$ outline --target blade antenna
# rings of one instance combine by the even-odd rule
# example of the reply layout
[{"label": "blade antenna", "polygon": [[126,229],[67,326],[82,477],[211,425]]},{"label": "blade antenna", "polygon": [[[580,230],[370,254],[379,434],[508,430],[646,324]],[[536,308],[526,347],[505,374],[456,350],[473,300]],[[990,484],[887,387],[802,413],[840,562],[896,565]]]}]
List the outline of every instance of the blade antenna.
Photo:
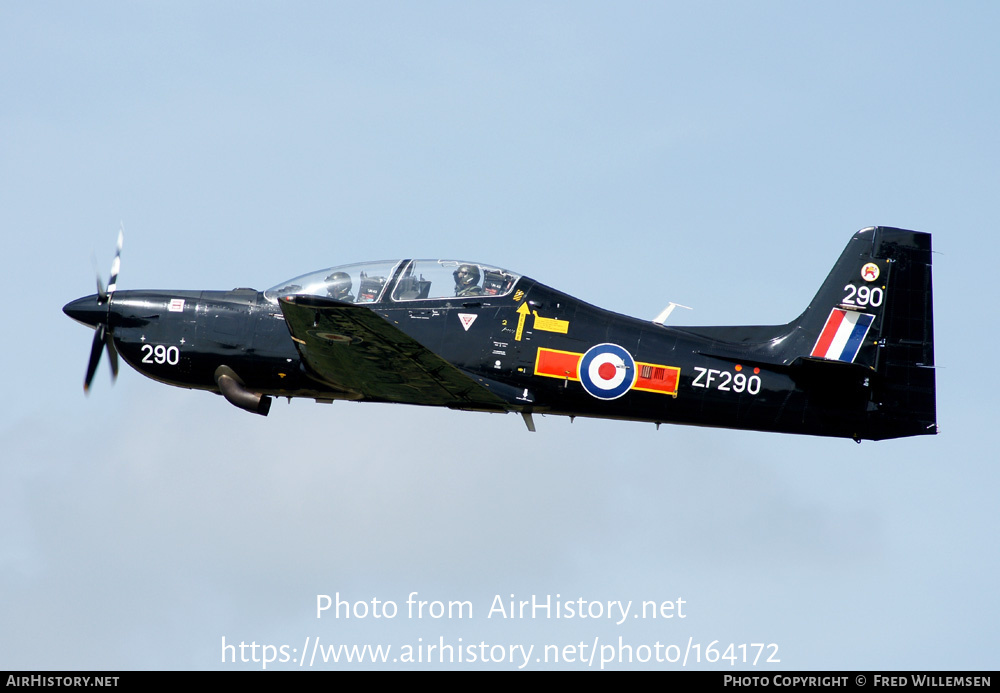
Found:
[{"label": "blade antenna", "polygon": [[665,322],[675,308],[679,307],[685,309],[692,310],[692,308],[675,302],[670,302],[666,308],[658,315],[653,319],[652,323],[664,326]]}]

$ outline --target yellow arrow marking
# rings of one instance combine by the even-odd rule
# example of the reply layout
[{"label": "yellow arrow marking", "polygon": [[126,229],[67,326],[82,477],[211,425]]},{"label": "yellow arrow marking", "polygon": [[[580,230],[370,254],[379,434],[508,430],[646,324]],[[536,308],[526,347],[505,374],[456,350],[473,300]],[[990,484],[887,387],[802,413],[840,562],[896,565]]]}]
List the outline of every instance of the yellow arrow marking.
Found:
[{"label": "yellow arrow marking", "polygon": [[522,303],[517,310],[519,316],[515,336],[515,341],[521,341],[522,339],[523,329],[526,317],[530,311],[526,303]]}]

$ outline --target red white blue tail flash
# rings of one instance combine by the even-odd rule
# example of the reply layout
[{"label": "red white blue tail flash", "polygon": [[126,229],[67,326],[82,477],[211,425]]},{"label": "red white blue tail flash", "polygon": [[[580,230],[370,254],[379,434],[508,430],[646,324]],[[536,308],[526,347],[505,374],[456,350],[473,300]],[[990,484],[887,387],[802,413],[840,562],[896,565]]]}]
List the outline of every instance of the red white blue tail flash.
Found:
[{"label": "red white blue tail flash", "polygon": [[825,325],[812,351],[810,356],[853,363],[874,319],[872,314],[833,308]]}]

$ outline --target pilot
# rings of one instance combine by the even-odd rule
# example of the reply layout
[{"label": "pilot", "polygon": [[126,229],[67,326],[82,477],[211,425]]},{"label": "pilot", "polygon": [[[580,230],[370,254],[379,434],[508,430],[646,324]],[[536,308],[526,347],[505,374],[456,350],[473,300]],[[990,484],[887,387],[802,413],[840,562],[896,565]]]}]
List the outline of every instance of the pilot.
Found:
[{"label": "pilot", "polygon": [[480,279],[480,271],[478,266],[470,264],[462,264],[457,268],[453,274],[456,284],[455,291],[455,295],[459,297],[470,296],[479,296],[483,295],[483,289],[477,285]]},{"label": "pilot", "polygon": [[328,296],[339,301],[353,303],[356,298],[351,294],[352,284],[350,276],[346,273],[341,271],[337,271],[329,275],[326,279]]}]

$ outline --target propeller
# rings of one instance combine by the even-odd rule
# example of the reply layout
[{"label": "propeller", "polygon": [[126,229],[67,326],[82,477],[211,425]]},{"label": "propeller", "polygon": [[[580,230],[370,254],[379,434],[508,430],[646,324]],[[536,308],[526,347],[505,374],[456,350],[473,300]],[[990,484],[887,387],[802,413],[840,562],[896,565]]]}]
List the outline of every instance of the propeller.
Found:
[{"label": "propeller", "polygon": [[116,379],[119,368],[118,354],[114,344],[112,331],[109,324],[108,315],[110,311],[110,300],[116,288],[120,265],[120,259],[123,242],[123,225],[119,232],[115,256],[113,261],[107,289],[104,288],[99,272],[97,276],[97,303],[99,307],[107,304],[108,308],[104,314],[104,319],[95,324],[95,333],[84,383],[84,392],[88,393],[101,357],[102,350],[107,350],[112,376],[112,383]]}]

